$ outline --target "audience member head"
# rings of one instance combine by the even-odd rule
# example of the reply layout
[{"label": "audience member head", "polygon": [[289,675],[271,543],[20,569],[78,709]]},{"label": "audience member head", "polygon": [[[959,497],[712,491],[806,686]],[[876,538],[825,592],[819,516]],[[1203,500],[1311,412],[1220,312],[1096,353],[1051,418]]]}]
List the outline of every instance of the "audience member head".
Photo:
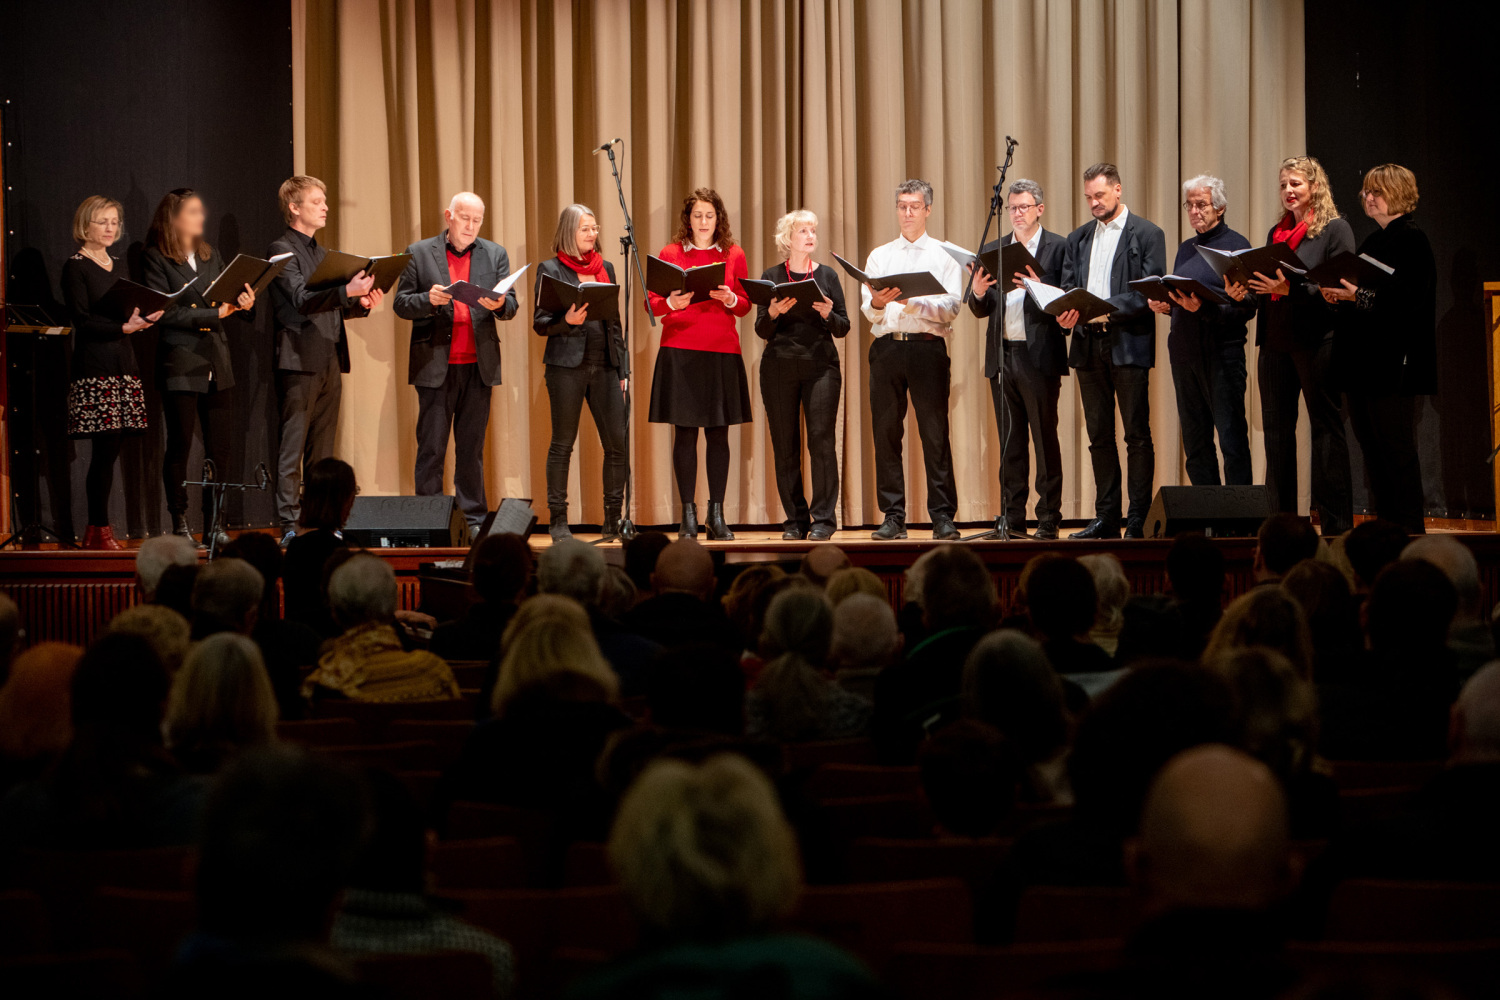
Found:
[{"label": "audience member head", "polygon": [[257,570],[261,575],[263,587],[257,623],[281,619],[279,590],[277,584],[283,569],[283,555],[281,547],[273,536],[264,532],[249,531],[241,534],[220,550],[220,557],[242,560]]},{"label": "audience member head", "polygon": [[1295,886],[1299,873],[1291,851],[1288,808],[1280,783],[1264,764],[1229,746],[1216,745],[1191,748],[1170,759],[1152,783],[1142,813],[1139,835],[1126,844],[1126,869],[1144,896],[1143,906],[1148,916],[1187,910],[1266,910],[1287,896]]},{"label": "audience member head", "polygon": [[759,643],[759,650],[763,658],[769,660],[788,654],[796,654],[814,666],[821,666],[826,662],[832,635],[832,608],[821,591],[810,587],[791,587],[776,595],[768,607]]},{"label": "audience member head", "polygon": [[1400,558],[1404,560],[1420,559],[1430,563],[1443,571],[1455,589],[1458,607],[1454,622],[1456,626],[1488,626],[1488,620],[1477,562],[1470,548],[1449,535],[1427,534],[1414,539],[1403,549]]},{"label": "audience member head", "polygon": [[917,759],[922,787],[941,834],[966,837],[991,837],[1012,809],[1016,795],[1016,770],[1005,739],[999,730],[981,721],[966,718],[946,726],[920,746]]},{"label": "audience member head", "polygon": [[1424,559],[1394,561],[1377,575],[1365,606],[1366,629],[1371,651],[1388,657],[1415,672],[1432,666],[1428,658],[1434,651],[1446,649],[1449,630],[1458,606],[1457,592],[1443,571]]},{"label": "audience member head", "polygon": [[200,931],[217,937],[260,945],[315,944],[325,940],[334,905],[345,886],[368,829],[366,797],[357,777],[327,758],[281,744],[249,750],[227,766],[210,791],[201,816],[195,886]]},{"label": "audience member head", "polygon": [[328,457],[315,462],[305,475],[298,524],[304,528],[334,531],[342,529],[350,514],[358,491],[354,470],[348,463],[336,458]]},{"label": "audience member head", "polygon": [[1309,630],[1300,605],[1280,587],[1258,587],[1234,599],[1211,634],[1204,655],[1205,661],[1234,650],[1253,647],[1269,649],[1286,656],[1300,677],[1311,678],[1313,654]]},{"label": "audience member head", "polygon": [[587,609],[597,605],[606,567],[603,553],[596,547],[574,538],[564,538],[554,543],[542,552],[537,561],[537,585],[539,593],[572,598]]},{"label": "audience member head", "polygon": [[865,593],[854,593],[839,601],[833,611],[833,626],[829,652],[830,665],[839,670],[880,671],[900,659],[904,641],[894,613],[886,599]]},{"label": "audience member head", "polygon": [[[1165,595],[1135,595],[1126,602],[1121,614],[1122,619],[1114,660],[1116,668],[1124,668],[1139,660],[1161,658],[1197,660],[1207,637],[1203,633],[1204,624],[1195,629],[1189,626],[1188,612],[1189,604]],[[1190,606],[1200,608],[1205,606],[1196,604]]]},{"label": "audience member head", "polygon": [[856,593],[874,596],[884,601],[889,601],[886,585],[875,573],[862,567],[846,567],[831,574],[824,592],[832,604],[836,607],[846,598]]},{"label": "audience member head", "polygon": [[350,556],[330,574],[328,585],[328,604],[335,622],[346,631],[362,624],[390,622],[394,618],[399,594],[394,571],[386,561],[372,555],[361,553]]},{"label": "audience member head", "polygon": [[679,539],[671,542],[661,550],[651,577],[652,589],[657,593],[681,593],[690,595],[706,602],[712,598],[716,587],[715,569],[709,551],[694,539]]},{"label": "audience member head", "polygon": [[1299,675],[1287,657],[1271,650],[1257,647],[1233,650],[1205,660],[1205,665],[1225,681],[1233,697],[1233,719],[1237,735],[1234,744],[1263,762],[1285,781],[1307,771],[1314,756],[1318,724],[1316,691],[1312,682]]},{"label": "audience member head", "polygon": [[789,588],[778,595],[770,604],[760,642],[760,654],[767,661],[753,688],[764,703],[768,737],[780,742],[795,742],[817,738],[821,728],[823,709],[831,683],[824,673],[832,635],[832,610],[821,590],[808,586]]},{"label": "audience member head", "polygon": [[347,882],[352,889],[405,894],[424,894],[427,890],[428,826],[422,807],[408,788],[390,772],[371,767],[364,775],[370,822],[368,834],[354,860]]},{"label": "audience member head", "polygon": [[920,586],[915,598],[922,612],[924,626],[931,632],[957,627],[989,628],[996,617],[997,592],[992,575],[973,550],[962,546],[950,545],[933,548],[918,559]]},{"label": "audience member head", "polygon": [[237,558],[220,557],[201,569],[194,584],[192,599],[194,632],[199,638],[222,630],[248,635],[253,631],[264,595],[264,576],[249,563]]},{"label": "audience member head", "polygon": [[31,647],[17,656],[0,691],[0,759],[11,762],[31,762],[55,758],[66,749],[72,739],[71,704],[71,682],[84,650],[76,646],[54,642],[44,642]]},{"label": "audience member head", "polygon": [[239,751],[275,741],[279,707],[258,646],[245,635],[222,632],[208,636],[196,644],[175,677],[169,693],[164,726],[166,746],[190,770],[214,771]]},{"label": "audience member head", "polygon": [[672,542],[665,533],[657,531],[643,531],[622,543],[625,559],[625,569],[640,594],[646,594],[653,589],[652,577],[661,553]]},{"label": "audience member head", "polygon": [[185,619],[190,621],[192,616],[191,597],[199,569],[199,565],[195,563],[190,565],[175,564],[167,566],[162,572],[158,580],[152,603],[175,611]]},{"label": "audience member head", "polygon": [[186,618],[173,609],[161,605],[141,604],[127,609],[114,617],[109,624],[109,633],[133,635],[145,639],[169,674],[174,674],[180,667],[191,645],[191,626]]},{"label": "audience member head", "polygon": [[1094,624],[1098,599],[1093,578],[1089,571],[1076,560],[1069,557],[1050,554],[1031,560],[1025,590],[1026,607],[1034,630],[1048,641],[1064,641],[1076,639],[1087,634]]},{"label": "audience member head", "polygon": [[825,588],[833,574],[852,567],[851,560],[845,551],[834,544],[818,545],[809,550],[801,560],[799,571],[802,576],[819,588]]},{"label": "audience member head", "polygon": [[1408,533],[1398,524],[1379,518],[1359,523],[1345,535],[1344,551],[1356,577],[1356,593],[1367,594],[1381,571],[1388,565],[1398,560],[1409,541]]},{"label": "audience member head", "polygon": [[744,734],[745,675],[733,653],[721,645],[691,643],[663,650],[656,660],[647,683],[647,697],[652,723],[667,730],[740,736]]},{"label": "audience member head", "polygon": [[74,752],[111,770],[126,770],[143,757],[153,755],[162,745],[161,727],[170,678],[146,639],[132,634],[108,633],[91,644],[81,656],[73,677],[71,692],[71,715],[74,734]]},{"label": "audience member head", "polygon": [[9,665],[19,648],[23,630],[20,612],[18,607],[8,594],[0,592],[0,683],[3,683]]},{"label": "audience member head", "polygon": [[1254,561],[1254,574],[1257,581],[1273,580],[1283,575],[1299,562],[1316,557],[1320,539],[1308,518],[1288,513],[1276,513],[1267,518],[1258,529]]},{"label": "audience member head", "polygon": [[801,868],[795,835],[784,817],[771,782],[745,758],[724,754],[697,765],[678,760],[659,760],[649,766],[625,795],[618,811],[608,843],[608,854],[628,901],[642,923],[648,941],[662,943],[690,940],[722,941],[768,931],[791,910],[801,892]]},{"label": "audience member head", "polygon": [[739,632],[745,649],[757,648],[765,607],[759,603],[760,594],[769,586],[784,579],[788,574],[776,563],[765,562],[750,565],[735,575],[721,601],[726,615]]},{"label": "audience member head", "polygon": [[175,534],[164,534],[146,538],[137,550],[135,560],[135,571],[137,586],[144,602],[153,603],[162,575],[170,566],[196,566],[198,562],[198,549],[191,539]]},{"label": "audience member head", "polygon": [[1201,532],[1184,532],[1174,537],[1167,554],[1165,567],[1171,592],[1178,600],[1190,603],[1221,603],[1225,579],[1225,568],[1222,550]]},{"label": "audience member head", "polygon": [[502,640],[503,655],[491,703],[493,714],[500,717],[522,696],[539,695],[565,701],[614,701],[618,695],[618,679],[598,648],[586,611],[575,599],[554,595],[539,595],[524,602],[505,630]]},{"label": "audience member head", "polygon": [[1294,567],[1282,578],[1280,586],[1301,608],[1307,623],[1314,659],[1314,678],[1319,681],[1332,680],[1363,651],[1363,638],[1359,621],[1359,608],[1345,575],[1332,564],[1314,560],[1307,560]]},{"label": "audience member head", "polygon": [[504,533],[488,535],[477,547],[471,567],[471,581],[481,600],[489,604],[504,604],[517,602],[528,586],[532,573],[533,559],[530,547],[521,535]]},{"label": "audience member head", "polygon": [[1449,742],[1452,762],[1462,764],[1500,761],[1500,661],[1493,661],[1478,670],[1464,685],[1450,712]]},{"label": "audience member head", "polygon": [[1094,582],[1097,598],[1094,627],[1107,631],[1117,632],[1122,625],[1124,608],[1131,595],[1129,582],[1118,558],[1111,553],[1097,553],[1078,557],[1078,563],[1088,570]]},{"label": "audience member head", "polygon": [[1066,745],[1072,729],[1061,682],[1038,642],[1016,629],[1003,629],[984,636],[970,653],[963,672],[963,686],[966,714],[997,729],[1005,738],[1017,760],[1026,766],[1053,759]]},{"label": "audience member head", "polygon": [[638,591],[628,574],[620,566],[608,565],[601,586],[598,609],[604,617],[613,621],[621,621],[638,601]]}]

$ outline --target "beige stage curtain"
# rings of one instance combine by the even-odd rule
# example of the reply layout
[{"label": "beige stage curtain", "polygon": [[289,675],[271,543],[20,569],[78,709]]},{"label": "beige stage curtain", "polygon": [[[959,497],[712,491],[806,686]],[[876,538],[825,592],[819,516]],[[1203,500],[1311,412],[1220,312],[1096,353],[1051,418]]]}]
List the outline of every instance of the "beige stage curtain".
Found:
[{"label": "beige stage curtain", "polygon": [[[1276,212],[1277,163],[1304,148],[1302,4],[1243,0],[1074,2],[951,0],[656,0],[538,3],[473,0],[293,0],[295,167],[327,180],[334,209],[324,243],[353,252],[384,253],[438,232],[451,193],[475,189],[489,204],[484,234],[506,246],[515,265],[545,260],[560,207],[577,199],[598,211],[602,249],[624,273],[616,242],[624,225],[606,159],[589,152],[607,138],[623,137],[626,191],[644,254],[670,240],[682,196],[702,184],[722,193],[754,274],[775,261],[772,227],[783,211],[803,205],[819,214],[822,261],[833,252],[857,260],[896,234],[893,187],[909,175],[928,179],[937,191],[930,232],[973,248],[1008,133],[1021,140],[1011,178],[1032,177],[1046,188],[1045,226],[1064,234],[1088,218],[1080,172],[1093,161],[1113,160],[1123,172],[1126,205],[1164,227],[1171,257],[1189,230],[1180,207],[1182,178],[1209,171],[1226,179],[1232,224],[1258,243]],[[354,370],[346,379],[339,444],[368,494],[411,490],[417,397],[406,381],[407,326],[386,308],[350,326]],[[532,287],[527,281],[520,316],[502,326],[505,384],[495,392],[486,463],[490,497],[525,496],[545,504],[544,462],[550,429],[540,341],[530,330]],[[998,443],[990,393],[982,377],[983,326],[965,312],[954,328],[951,420],[961,520],[986,520],[999,510]],[[644,524],[674,522],[680,509],[670,467],[670,429],[646,422],[650,378],[660,333],[647,325],[637,294],[633,327],[635,519]],[[858,317],[843,351],[844,396],[838,433],[843,475],[841,518],[849,526],[877,522],[866,371],[869,325]],[[726,512],[735,523],[768,524],[782,520],[762,410],[736,433]],[[1066,517],[1092,516],[1094,489],[1076,380],[1068,378],[1061,417]],[[1162,320],[1152,396],[1157,485],[1186,482]],[[587,418],[572,462],[572,520],[599,520],[601,449]],[[915,425],[907,431],[908,510],[920,522],[926,499]],[[760,345],[748,317],[741,325],[745,361],[757,400]],[[1258,478],[1263,466],[1252,347],[1250,407]],[[858,289],[846,282],[853,315]]]}]

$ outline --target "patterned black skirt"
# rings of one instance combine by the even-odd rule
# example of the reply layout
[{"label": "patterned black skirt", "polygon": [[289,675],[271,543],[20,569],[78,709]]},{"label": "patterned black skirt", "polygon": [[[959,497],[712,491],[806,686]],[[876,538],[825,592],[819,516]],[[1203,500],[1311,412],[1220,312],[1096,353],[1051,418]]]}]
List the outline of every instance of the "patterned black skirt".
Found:
[{"label": "patterned black skirt", "polygon": [[697,427],[717,427],[751,422],[753,418],[750,392],[742,356],[738,354],[663,347],[657,355],[652,383],[649,417],[650,422]]},{"label": "patterned black skirt", "polygon": [[116,375],[76,379],[70,383],[67,398],[67,431],[70,436],[85,436],[107,433],[131,433],[144,431],[147,427],[147,412],[141,379],[133,375]]}]

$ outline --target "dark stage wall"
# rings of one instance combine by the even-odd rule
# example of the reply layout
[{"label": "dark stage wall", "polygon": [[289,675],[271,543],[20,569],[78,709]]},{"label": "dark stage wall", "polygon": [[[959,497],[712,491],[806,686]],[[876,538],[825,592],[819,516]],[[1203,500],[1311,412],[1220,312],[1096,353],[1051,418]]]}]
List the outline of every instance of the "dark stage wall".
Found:
[{"label": "dark stage wall", "polygon": [[[292,171],[290,6],[288,0],[157,0],[151,4],[55,0],[6,4],[0,19],[0,100],[5,108],[8,298],[15,303],[42,303],[63,320],[57,301],[61,264],[76,248],[70,237],[71,214],[82,198],[99,192],[124,203],[124,234],[114,252],[127,251],[135,267],[154,206],[168,189],[186,185],[202,193],[210,214],[207,237],[217,253],[262,252],[281,229],[276,188]],[[35,343],[19,334],[6,338],[11,396],[14,405],[12,466],[18,523],[39,520],[68,538],[83,529],[85,509],[81,483],[90,445],[64,436],[68,346],[61,337]],[[220,480],[245,481],[260,462],[270,462],[276,427],[269,308],[257,308],[255,318],[228,320],[236,385],[220,402],[234,428],[233,459]],[[128,445],[120,464],[112,522],[133,536],[160,533],[167,523],[161,472],[164,437],[155,389],[154,332],[146,331],[134,340],[151,405],[152,429]],[[271,494],[256,492],[227,502],[231,526],[272,524]],[[26,363],[34,349],[39,393],[33,429]],[[196,446],[189,475],[196,480],[202,454]],[[196,490],[190,490],[190,515],[197,524]],[[38,510],[32,502],[33,483],[41,502]]]},{"label": "dark stage wall", "polygon": [[[1493,119],[1493,37],[1480,20],[1462,23],[1480,8],[1346,0],[1308,0],[1305,9],[1308,152],[1320,159],[1330,174],[1337,202],[1361,240],[1375,228],[1360,209],[1357,196],[1365,170],[1384,162],[1400,163],[1415,171],[1421,195],[1416,217],[1434,245],[1438,269],[1438,336],[1440,391],[1421,405],[1418,429],[1428,514],[1441,517],[1490,518],[1496,509],[1493,485],[1486,459],[1490,448],[1486,346],[1481,285],[1500,278],[1500,203],[1490,190],[1497,149]],[[1351,433],[1350,442],[1356,465],[1356,508],[1368,501],[1360,458]]]}]

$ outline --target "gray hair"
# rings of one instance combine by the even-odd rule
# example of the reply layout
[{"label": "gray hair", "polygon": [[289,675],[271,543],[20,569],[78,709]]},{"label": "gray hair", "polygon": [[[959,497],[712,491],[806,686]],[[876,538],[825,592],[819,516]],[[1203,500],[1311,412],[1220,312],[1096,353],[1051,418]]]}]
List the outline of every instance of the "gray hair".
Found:
[{"label": "gray hair", "polygon": [[1043,189],[1037,182],[1024,178],[1013,181],[1008,190],[1008,195],[1025,194],[1031,194],[1036,205],[1044,204]]},{"label": "gray hair", "polygon": [[165,534],[145,539],[137,551],[135,569],[143,595],[149,600],[153,599],[161,578],[167,569],[173,566],[192,566],[197,564],[198,552],[196,544],[191,540],[177,534]]},{"label": "gray hair", "polygon": [[922,194],[926,206],[931,206],[933,199],[933,188],[931,184],[923,180],[917,179],[908,179],[897,186],[896,193],[898,200],[901,195],[914,194]]},{"label": "gray hair", "polygon": [[561,211],[557,228],[553,242],[553,254],[566,254],[573,257],[579,257],[576,235],[580,220],[586,216],[597,218],[596,213],[586,205],[575,203],[567,206]]},{"label": "gray hair", "polygon": [[485,209],[485,205],[482,199],[476,193],[469,191],[460,191],[452,196],[448,209],[449,212],[455,212],[461,203],[465,201],[471,201],[477,204],[482,213]]},{"label": "gray hair", "polygon": [[815,666],[827,660],[832,634],[832,607],[820,589],[804,586],[796,586],[782,591],[772,599],[767,609],[759,642],[761,655],[768,659],[787,653],[798,653]]},{"label": "gray hair", "polygon": [[1204,174],[1200,174],[1184,182],[1183,187],[1184,200],[1193,190],[1208,189],[1211,203],[1215,210],[1222,213],[1227,205],[1224,183],[1221,179],[1215,176]]},{"label": "gray hair", "polygon": [[1491,661],[1475,673],[1463,686],[1458,696],[1455,707],[1462,721],[1460,733],[1462,744],[1461,749],[1469,754],[1500,755],[1500,661]]},{"label": "gray hair", "polygon": [[1119,559],[1111,553],[1094,553],[1078,557],[1077,561],[1088,569],[1094,582],[1097,596],[1097,624],[1106,628],[1118,628],[1123,621],[1123,609],[1130,597],[1130,585]]},{"label": "gray hair", "polygon": [[1479,569],[1473,553],[1466,545],[1447,535],[1423,535],[1410,542],[1402,551],[1400,558],[1404,560],[1421,559],[1437,567],[1446,575],[1454,587],[1459,600],[1459,615],[1471,623],[1484,621],[1483,597]]},{"label": "gray hair", "polygon": [[240,558],[226,557],[214,560],[197,574],[191,596],[191,606],[195,617],[207,617],[237,629],[244,625],[249,615],[259,607],[264,594],[264,577],[256,568]]},{"label": "gray hair", "polygon": [[899,647],[901,637],[895,615],[887,601],[866,593],[854,593],[840,601],[833,611],[833,632],[830,657],[840,668],[857,669],[885,667],[891,663]]},{"label": "gray hair", "polygon": [[563,539],[544,550],[537,561],[537,584],[539,593],[570,597],[586,607],[597,606],[607,567],[603,555],[597,548],[575,539]]},{"label": "gray hair", "polygon": [[328,583],[328,599],[330,610],[336,622],[344,629],[370,621],[388,621],[394,617],[397,605],[398,589],[394,571],[386,561],[369,554],[359,554],[351,557],[334,571]]}]

